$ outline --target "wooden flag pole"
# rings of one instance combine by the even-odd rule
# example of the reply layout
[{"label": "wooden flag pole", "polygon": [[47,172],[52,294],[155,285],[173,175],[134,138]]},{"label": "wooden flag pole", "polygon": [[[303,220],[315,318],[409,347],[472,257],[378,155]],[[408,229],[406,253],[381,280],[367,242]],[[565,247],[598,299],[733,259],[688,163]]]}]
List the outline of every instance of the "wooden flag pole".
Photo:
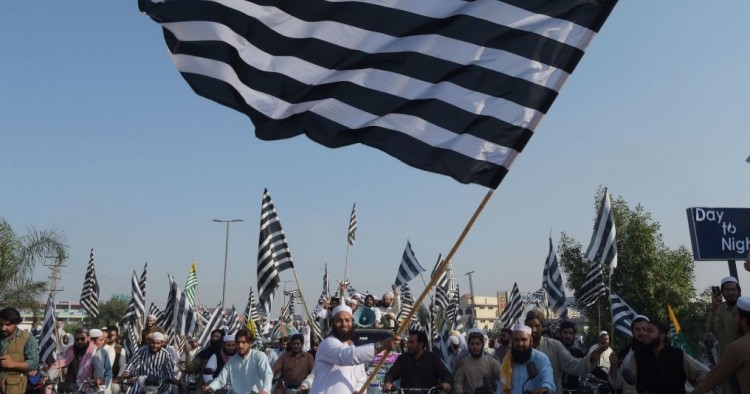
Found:
[{"label": "wooden flag pole", "polygon": [[347,245],[345,258],[344,277],[344,281],[348,280],[347,275],[348,261],[348,257],[350,245],[347,240]]},{"label": "wooden flag pole", "polygon": [[[312,318],[307,307],[300,285],[296,271],[296,270],[292,265],[292,269],[297,287],[299,291],[300,297],[302,301],[307,317],[310,330],[312,330],[311,328],[313,323]],[[312,331],[311,334],[312,336]]]},{"label": "wooden flag pole", "polygon": [[[396,337],[400,337],[405,333],[408,328],[407,322],[411,321],[412,317],[417,311],[419,305],[421,305],[431,289],[436,283],[449,264],[455,254],[474,224],[479,215],[482,211],[493,194],[494,190],[490,189],[484,197],[448,254],[438,267],[432,276],[430,281],[414,304],[410,312],[400,323],[399,328],[395,335]],[[386,350],[383,356],[373,369],[373,373],[369,375],[367,380],[357,393],[364,394],[377,373],[383,365],[390,350]]]}]

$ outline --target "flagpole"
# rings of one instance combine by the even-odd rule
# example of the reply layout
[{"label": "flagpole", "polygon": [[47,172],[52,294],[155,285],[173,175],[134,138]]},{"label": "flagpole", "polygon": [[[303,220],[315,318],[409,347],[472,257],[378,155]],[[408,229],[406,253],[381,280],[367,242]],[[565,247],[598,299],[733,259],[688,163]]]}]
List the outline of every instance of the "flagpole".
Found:
[{"label": "flagpole", "polygon": [[[429,283],[415,302],[414,305],[421,305],[430,290],[436,283],[449,264],[455,254],[474,224],[479,215],[482,211],[493,194],[494,190],[489,189],[455,243],[444,260],[437,268]],[[391,350],[385,350],[385,354],[376,365],[372,374],[369,375],[367,380],[357,393],[364,394],[380,369],[385,362],[387,356]],[[398,330],[394,336],[401,337],[406,331],[409,326],[405,323],[411,320],[418,308],[413,307],[408,315],[400,322]]]},{"label": "flagpole", "polygon": [[[305,312],[307,316],[309,327],[311,328],[313,323],[311,315],[309,312],[308,308],[303,295],[296,271],[296,270],[292,265],[292,269],[297,286],[298,290],[299,290],[300,298],[302,301]],[[312,331],[311,334],[312,336]]]},{"label": "flagpole", "polygon": [[348,279],[347,276],[348,261],[348,257],[350,245],[347,240],[346,254],[345,257],[344,280],[345,281]]}]

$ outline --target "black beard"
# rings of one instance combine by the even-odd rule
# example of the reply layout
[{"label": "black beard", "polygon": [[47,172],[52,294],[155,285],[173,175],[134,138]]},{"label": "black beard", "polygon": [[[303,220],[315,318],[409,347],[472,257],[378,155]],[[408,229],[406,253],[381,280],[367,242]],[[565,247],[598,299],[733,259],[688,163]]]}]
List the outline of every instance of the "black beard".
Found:
[{"label": "black beard", "polygon": [[651,352],[652,352],[658,347],[659,343],[660,343],[659,338],[655,338],[655,339],[649,342],[645,343],[641,345],[641,349]]},{"label": "black beard", "polygon": [[342,332],[335,328],[332,331],[332,335],[338,339],[342,342],[350,341],[353,340],[355,334],[355,330],[353,326],[348,332]]},{"label": "black beard", "polygon": [[573,340],[567,341],[569,340],[564,340],[566,341],[561,341],[564,345],[565,347],[569,349],[573,346],[574,342]]},{"label": "black beard", "polygon": [[526,350],[519,350],[512,348],[511,349],[511,353],[512,359],[514,363],[519,363],[523,364],[527,363],[530,359],[532,354],[532,349],[530,348]]},{"label": "black beard", "polygon": [[725,300],[726,305],[731,309],[732,308],[736,305],[736,299],[732,301],[728,300]]}]

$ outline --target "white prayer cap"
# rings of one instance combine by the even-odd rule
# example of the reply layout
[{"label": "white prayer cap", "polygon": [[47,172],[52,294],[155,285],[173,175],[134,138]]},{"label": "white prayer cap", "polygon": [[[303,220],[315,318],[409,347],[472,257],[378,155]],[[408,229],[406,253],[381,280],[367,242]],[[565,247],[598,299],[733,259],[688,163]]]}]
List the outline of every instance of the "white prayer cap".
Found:
[{"label": "white prayer cap", "polygon": [[454,345],[459,345],[460,342],[458,337],[454,335],[451,335],[449,339],[450,343]]},{"label": "white prayer cap", "polygon": [[634,322],[639,321],[644,321],[649,322],[650,320],[647,316],[643,315],[636,315],[633,319],[632,321]]},{"label": "white prayer cap", "polygon": [[599,333],[599,337],[601,337],[605,335],[609,335],[607,331],[602,331]]},{"label": "white prayer cap", "polygon": [[736,306],[740,309],[744,311],[750,312],[750,296],[743,296],[745,297],[740,297],[737,299]]},{"label": "white prayer cap", "polygon": [[392,298],[394,297],[394,293],[392,292],[387,292],[383,294],[383,298],[388,297]]},{"label": "white prayer cap", "polygon": [[727,283],[733,283],[738,284],[738,280],[734,277],[732,276],[728,276],[724,278],[723,278],[720,283],[722,288]]},{"label": "white prayer cap", "polygon": [[223,338],[223,342],[234,342],[235,340],[235,335],[225,335]]},{"label": "white prayer cap", "polygon": [[532,333],[532,331],[530,327],[523,324],[517,324],[512,327],[512,331],[514,332],[518,332],[518,331],[527,333],[529,335],[533,334]]},{"label": "white prayer cap", "polygon": [[340,305],[333,309],[332,315],[335,317],[338,313],[342,312],[346,312],[351,315],[353,314],[352,309],[348,306],[344,305]]},{"label": "white prayer cap", "polygon": [[157,341],[164,341],[165,339],[165,335],[159,332],[155,332],[150,334],[151,339]]},{"label": "white prayer cap", "polygon": [[152,314],[151,314],[146,318],[151,319],[156,319],[157,317],[156,315]]},{"label": "white prayer cap", "polygon": [[98,338],[102,336],[103,334],[102,330],[98,329],[92,329],[90,330],[89,331],[89,336],[92,338]]}]

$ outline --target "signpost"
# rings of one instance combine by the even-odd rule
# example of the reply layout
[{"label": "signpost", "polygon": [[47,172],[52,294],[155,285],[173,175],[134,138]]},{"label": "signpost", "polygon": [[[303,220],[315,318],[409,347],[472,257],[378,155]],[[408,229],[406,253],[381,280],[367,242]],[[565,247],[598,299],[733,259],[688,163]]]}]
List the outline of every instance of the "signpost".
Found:
[{"label": "signpost", "polygon": [[737,278],[736,260],[745,258],[750,250],[750,208],[718,208],[695,207],[687,209],[687,214],[693,253],[695,261],[728,261],[730,275]]}]

